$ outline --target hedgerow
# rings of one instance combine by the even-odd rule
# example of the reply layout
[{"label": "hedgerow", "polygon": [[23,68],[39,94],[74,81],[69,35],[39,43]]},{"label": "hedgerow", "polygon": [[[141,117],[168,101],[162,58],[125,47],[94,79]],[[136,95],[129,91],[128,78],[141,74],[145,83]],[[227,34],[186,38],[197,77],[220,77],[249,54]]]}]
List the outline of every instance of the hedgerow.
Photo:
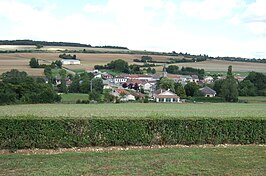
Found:
[{"label": "hedgerow", "polygon": [[193,120],[183,119],[144,119],[140,120],[120,119],[114,119],[110,120],[104,119],[55,119],[19,118],[13,119],[8,118],[4,119],[0,119],[0,149],[13,149],[36,148],[46,148],[48,149],[65,147],[108,146],[147,145],[160,145],[183,144],[187,145],[198,144],[221,144],[225,143],[232,144],[266,144],[266,120],[258,119],[234,119],[230,120],[222,119],[197,119]]}]

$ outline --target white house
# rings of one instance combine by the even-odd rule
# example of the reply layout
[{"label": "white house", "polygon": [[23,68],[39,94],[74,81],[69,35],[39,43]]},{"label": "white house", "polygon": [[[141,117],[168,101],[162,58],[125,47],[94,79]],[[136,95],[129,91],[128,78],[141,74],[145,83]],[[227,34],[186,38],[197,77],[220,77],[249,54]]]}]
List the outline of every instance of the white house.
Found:
[{"label": "white house", "polygon": [[208,76],[204,78],[204,82],[207,83],[212,83],[214,80],[214,78],[210,76]]},{"label": "white house", "polygon": [[154,95],[153,96],[156,102],[165,102],[163,103],[167,102],[172,103],[176,102],[180,102],[180,97],[178,96],[174,93],[168,90],[164,90],[160,89],[161,90],[156,91]]},{"label": "white house", "polygon": [[127,82],[128,79],[124,77],[116,77],[113,79],[115,84],[119,83],[123,83]]},{"label": "white house", "polygon": [[63,65],[80,65],[80,60],[68,59],[62,59],[61,62]]}]

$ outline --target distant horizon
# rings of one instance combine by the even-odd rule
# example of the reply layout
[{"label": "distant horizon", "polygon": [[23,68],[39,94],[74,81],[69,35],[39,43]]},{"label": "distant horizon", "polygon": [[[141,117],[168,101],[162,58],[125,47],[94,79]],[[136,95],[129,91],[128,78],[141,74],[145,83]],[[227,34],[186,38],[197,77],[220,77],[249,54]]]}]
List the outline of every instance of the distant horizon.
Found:
[{"label": "distant horizon", "polygon": [[7,40],[23,39],[27,38],[40,41],[71,41],[79,43],[88,43],[98,46],[103,45],[124,46],[136,50],[142,50],[162,52],[169,52],[173,51],[185,53],[202,54],[206,54],[214,57],[221,56],[227,56],[247,58],[266,58],[266,13],[265,8],[266,4],[265,0],[159,0],[78,0],[74,1],[70,0],[42,0],[38,1],[32,0],[0,0],[0,21],[1,25],[0,34],[0,39]]},{"label": "distant horizon", "polygon": [[[231,57],[236,58],[251,59],[266,59],[266,57],[264,58],[263,57],[259,58],[252,58],[236,56],[229,56],[223,55],[217,56],[213,56],[207,53],[201,53],[197,54],[193,53],[178,51],[160,51],[151,50],[137,49],[133,49],[126,46],[107,45],[94,45],[90,43],[82,43],[70,41],[52,41],[42,40],[24,39],[20,39],[8,40],[10,39],[2,40],[0,38],[0,41],[25,41],[42,42],[47,42],[64,43],[72,43],[86,45],[92,45],[89,47],[101,47],[108,46],[119,47],[123,47],[128,48],[128,50],[144,51],[151,52],[166,53],[170,53],[174,52],[179,53],[187,53],[193,55],[208,55],[210,57],[215,57],[213,58],[220,57]],[[50,45],[53,46],[57,46],[55,45]],[[85,46],[88,47],[90,46]],[[1,47],[1,43],[0,45]],[[20,46],[19,44],[18,46]]]}]

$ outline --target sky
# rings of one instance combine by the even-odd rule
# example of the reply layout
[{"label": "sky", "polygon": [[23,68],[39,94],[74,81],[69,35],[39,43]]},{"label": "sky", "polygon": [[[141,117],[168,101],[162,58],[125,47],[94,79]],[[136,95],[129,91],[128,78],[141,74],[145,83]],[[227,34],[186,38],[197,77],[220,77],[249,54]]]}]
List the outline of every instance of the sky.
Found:
[{"label": "sky", "polygon": [[252,58],[266,58],[266,0],[0,0],[0,40],[30,39],[35,40],[52,41],[76,42],[90,44],[94,46],[103,45],[124,46],[134,50],[144,50],[168,52],[187,52],[193,54],[207,54],[210,56],[228,56]]}]

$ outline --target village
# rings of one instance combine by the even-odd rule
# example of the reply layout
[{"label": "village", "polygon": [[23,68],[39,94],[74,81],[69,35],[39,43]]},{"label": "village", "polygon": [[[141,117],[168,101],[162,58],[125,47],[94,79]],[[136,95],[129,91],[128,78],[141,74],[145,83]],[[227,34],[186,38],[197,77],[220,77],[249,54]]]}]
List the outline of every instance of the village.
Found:
[{"label": "village", "polygon": [[[198,75],[191,75],[169,74],[165,66],[161,73],[149,74],[121,74],[114,76],[106,71],[102,71],[94,68],[86,68],[85,72],[93,75],[94,78],[97,78],[102,80],[104,90],[110,90],[110,94],[118,99],[122,102],[127,102],[147,99],[148,101],[166,103],[179,103],[186,102],[186,97],[192,96],[196,92],[197,96],[205,97],[210,98],[217,96],[217,92],[210,87],[213,87],[215,81],[220,80],[224,80],[227,76],[219,76],[215,77],[209,76],[205,76],[200,80]],[[175,92],[174,89],[170,89],[171,86],[160,86],[159,83],[161,79],[169,80],[173,83],[177,84],[182,87],[185,94],[183,96]],[[61,61],[63,65],[67,65],[80,64],[80,60],[72,60],[62,59]],[[185,89],[187,84],[193,84],[194,86],[193,94],[186,93]],[[66,86],[68,87],[72,85],[72,80],[66,77]],[[243,81],[245,77],[241,76],[236,76],[234,77],[238,82]],[[61,78],[57,77],[55,84],[57,86],[61,84]],[[93,86],[89,88],[93,90]],[[81,80],[80,84],[83,82]]]}]

